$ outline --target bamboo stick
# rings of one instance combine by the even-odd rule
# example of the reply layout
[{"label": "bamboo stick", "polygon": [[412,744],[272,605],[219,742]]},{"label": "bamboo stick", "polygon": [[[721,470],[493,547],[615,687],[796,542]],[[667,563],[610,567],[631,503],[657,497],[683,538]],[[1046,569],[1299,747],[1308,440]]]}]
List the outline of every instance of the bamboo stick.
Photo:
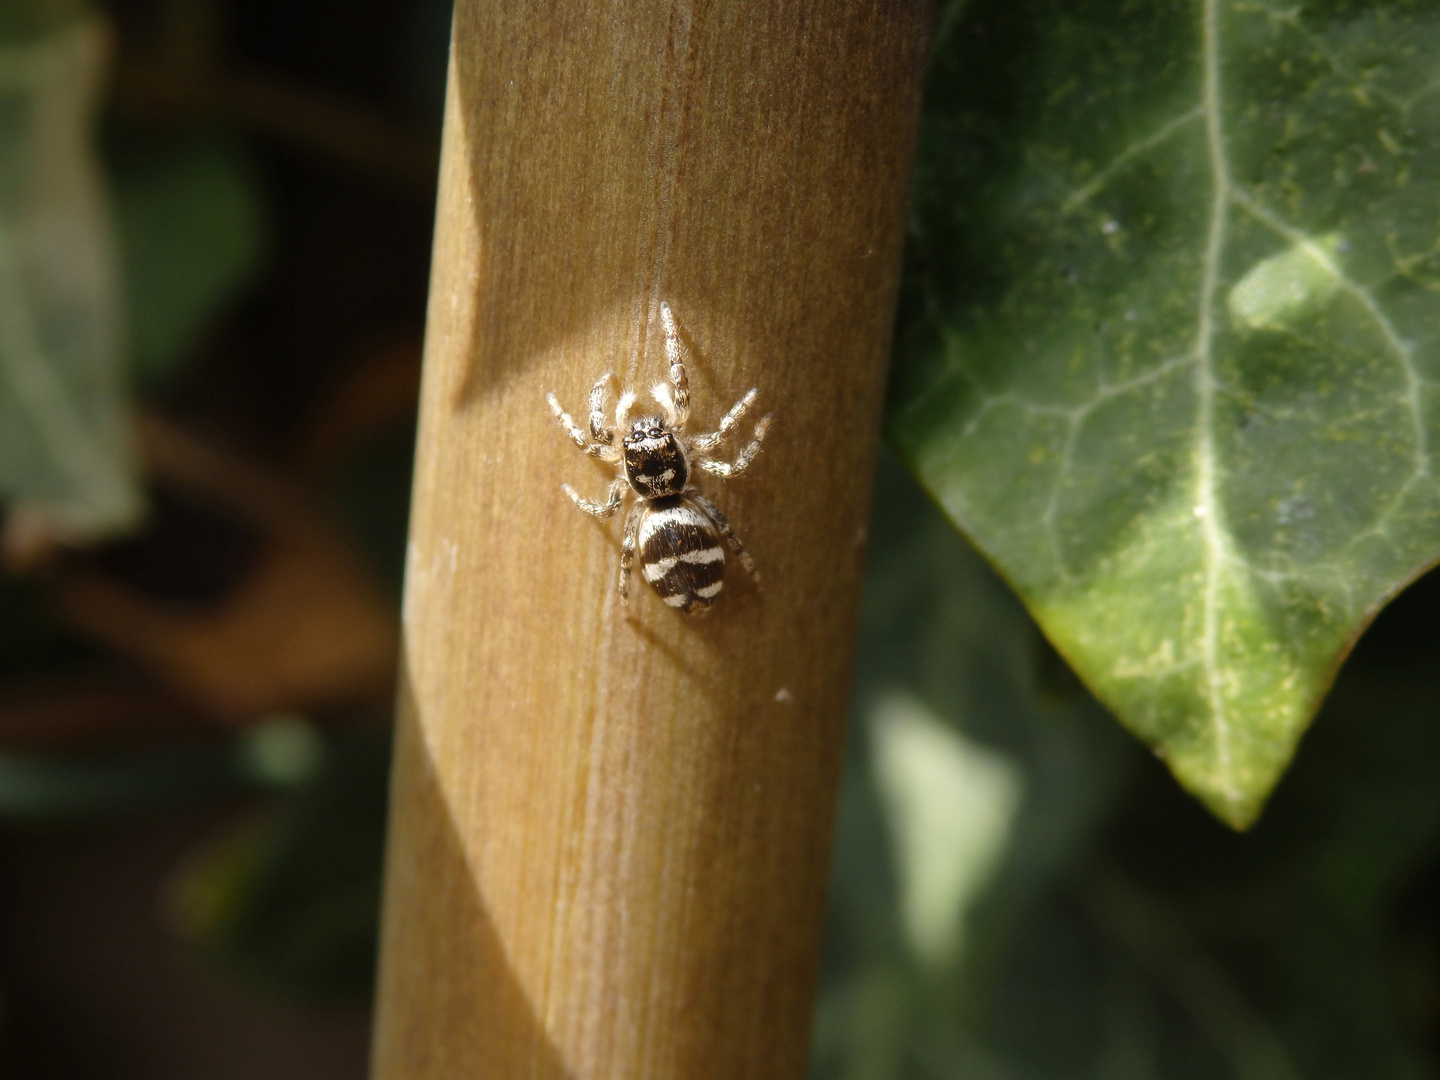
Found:
[{"label": "bamboo stick", "polygon": [[[373,1074],[376,1080],[796,1078],[804,1065],[871,479],[928,19],[925,0],[864,3],[459,0],[455,16],[406,587],[403,663]],[[665,375],[659,303],[670,302],[689,343],[693,430],[708,430],[750,385],[777,418],[761,458],[745,478],[705,486],[749,545],[766,579],[755,589],[732,561],[724,596],[701,618],[669,610],[637,576],[627,617],[615,591],[620,524],[581,516],[559,489],[563,480],[598,498],[614,470],[578,453],[552,421],[543,396],[551,389],[578,415],[591,383],[607,369],[640,391]]]}]

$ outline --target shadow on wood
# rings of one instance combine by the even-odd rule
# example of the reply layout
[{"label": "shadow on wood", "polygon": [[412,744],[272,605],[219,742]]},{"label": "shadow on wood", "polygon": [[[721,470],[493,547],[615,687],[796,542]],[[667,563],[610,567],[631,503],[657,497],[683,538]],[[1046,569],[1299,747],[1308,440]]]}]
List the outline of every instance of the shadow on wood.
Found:
[{"label": "shadow on wood", "polygon": [[[396,732],[391,832],[406,842],[388,844],[385,907],[391,914],[382,933],[382,983],[399,999],[424,1003],[424,1010],[394,1010],[395,1023],[377,1024],[372,1069],[375,1076],[440,1077],[526,1077],[535,1080],[572,1080],[510,967],[505,951],[468,869],[471,864],[441,786],[439,768],[429,757],[416,722],[415,700],[408,674],[403,672]],[[486,1039],[453,1038],[476,1026],[476,1005],[484,1002]],[[436,1029],[453,1034],[437,1039]]]}]

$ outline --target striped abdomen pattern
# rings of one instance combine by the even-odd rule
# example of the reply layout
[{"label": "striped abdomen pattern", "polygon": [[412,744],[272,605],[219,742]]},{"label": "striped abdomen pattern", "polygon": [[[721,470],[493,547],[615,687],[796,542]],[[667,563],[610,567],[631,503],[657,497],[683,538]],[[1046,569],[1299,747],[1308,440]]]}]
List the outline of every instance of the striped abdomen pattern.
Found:
[{"label": "striped abdomen pattern", "polygon": [[666,604],[687,612],[707,608],[720,593],[723,583],[725,557],[719,532],[710,517],[694,502],[682,496],[651,500],[638,529],[638,549],[642,575],[656,590]]}]

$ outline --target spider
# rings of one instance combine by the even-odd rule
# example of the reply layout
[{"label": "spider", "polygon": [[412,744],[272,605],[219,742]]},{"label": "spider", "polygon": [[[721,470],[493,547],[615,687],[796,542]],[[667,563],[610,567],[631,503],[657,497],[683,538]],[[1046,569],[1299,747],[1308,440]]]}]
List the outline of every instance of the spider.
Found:
[{"label": "spider", "polygon": [[766,415],[756,423],[752,440],[728,463],[712,456],[730,437],[755,400],[758,391],[752,387],[730,410],[713,433],[686,438],[682,435],[689,418],[689,389],[676,322],[668,303],[661,304],[670,381],[655,383],[650,392],[664,414],[628,420],[637,395],[627,390],[618,397],[614,428],[627,432],[617,446],[614,431],[605,424],[606,393],[613,377],[609,372],[599,378],[589,393],[588,436],[562,409],[553,391],[546,396],[552,412],[578,448],[587,454],[618,466],[603,503],[585,499],[566,483],[562,488],[580,510],[597,518],[609,518],[621,507],[627,487],[637,500],[626,515],[620,556],[618,592],[627,605],[633,561],[638,548],[642,577],[654,587],[665,604],[692,614],[707,610],[722,590],[725,554],[720,542],[723,537],[753,580],[760,580],[754,562],[718,508],[689,484],[692,465],[724,479],[740,476],[756,458],[773,417]]}]

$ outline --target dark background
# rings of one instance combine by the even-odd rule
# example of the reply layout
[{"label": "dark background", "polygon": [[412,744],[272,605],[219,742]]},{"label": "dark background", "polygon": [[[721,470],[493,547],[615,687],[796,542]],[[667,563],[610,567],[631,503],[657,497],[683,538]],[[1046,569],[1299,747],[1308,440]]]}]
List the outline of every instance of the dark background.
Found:
[{"label": "dark background", "polygon": [[449,4],[432,0],[119,0],[98,7],[113,32],[111,71],[98,136],[123,250],[135,395],[151,437],[145,451],[151,514],[141,534],[0,579],[0,1076],[23,1078],[359,1078],[365,1073],[394,643],[448,38]]}]

